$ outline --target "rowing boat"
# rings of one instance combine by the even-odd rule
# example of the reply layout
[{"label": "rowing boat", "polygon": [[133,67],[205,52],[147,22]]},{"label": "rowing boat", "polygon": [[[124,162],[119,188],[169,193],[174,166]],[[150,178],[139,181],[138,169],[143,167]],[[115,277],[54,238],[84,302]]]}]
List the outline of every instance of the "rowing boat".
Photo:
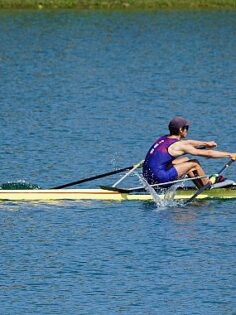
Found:
[{"label": "rowing boat", "polygon": [[[116,191],[107,190],[98,188],[99,189],[44,189],[22,190],[0,190],[0,200],[19,201],[61,200],[101,200],[122,201],[126,200],[141,201],[149,201],[154,199],[150,194],[146,193],[123,193]],[[236,183],[228,187],[210,189],[205,191],[196,198],[199,199],[236,199]],[[186,187],[184,188],[178,188],[174,195],[174,200],[185,200],[190,198],[196,191],[196,189],[192,187]],[[160,200],[166,199],[166,193],[161,192],[157,194]]]}]

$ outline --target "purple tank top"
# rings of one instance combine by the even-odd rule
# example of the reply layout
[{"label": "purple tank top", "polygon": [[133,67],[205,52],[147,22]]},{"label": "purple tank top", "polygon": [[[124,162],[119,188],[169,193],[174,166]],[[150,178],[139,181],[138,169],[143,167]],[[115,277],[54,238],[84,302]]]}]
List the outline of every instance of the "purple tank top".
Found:
[{"label": "purple tank top", "polygon": [[168,150],[169,146],[176,142],[180,141],[177,139],[168,138],[168,136],[163,136],[156,140],[156,141],[151,147],[148,152],[145,159],[143,167],[143,172],[145,173],[150,171],[155,174],[157,170],[165,170],[169,169],[172,165],[171,163],[176,157],[173,156],[169,154]]}]

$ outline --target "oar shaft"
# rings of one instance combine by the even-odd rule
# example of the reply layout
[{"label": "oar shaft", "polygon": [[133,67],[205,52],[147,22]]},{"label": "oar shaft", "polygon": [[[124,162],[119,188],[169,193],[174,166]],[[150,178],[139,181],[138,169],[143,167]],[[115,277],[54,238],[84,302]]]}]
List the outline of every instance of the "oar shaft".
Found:
[{"label": "oar shaft", "polygon": [[[186,204],[193,201],[195,198],[206,190],[211,188],[212,184],[210,182],[200,188],[193,196],[188,199],[185,203]],[[218,175],[222,174],[222,172],[230,166],[235,160],[232,159],[228,161],[218,173]]]},{"label": "oar shaft", "polygon": [[207,183],[207,184],[198,189],[196,193],[191,197],[187,200],[186,200],[185,204],[186,204],[193,201],[195,198],[206,190],[210,188],[211,188],[211,183]]},{"label": "oar shaft", "polygon": [[234,162],[235,160],[232,159],[228,161],[219,172],[218,174],[220,174]]},{"label": "oar shaft", "polygon": [[[105,185],[99,187],[103,188],[102,189],[114,191],[122,193],[129,193],[138,192],[142,192],[146,191],[145,187],[144,186],[140,186],[131,188],[119,188],[113,185],[114,186],[103,186]],[[153,187],[160,187],[165,186],[168,184],[175,184],[175,183],[188,181],[196,179],[203,178],[207,177],[207,175],[205,176],[199,176],[191,178],[185,178],[173,181],[167,182],[151,185],[148,186]]]},{"label": "oar shaft", "polygon": [[114,187],[115,187],[127,177],[138,168],[141,167],[144,161],[143,160],[141,161],[135,165],[132,166],[134,167],[121,178],[115,183],[111,186]]},{"label": "oar shaft", "polygon": [[117,174],[123,172],[133,169],[135,165],[132,165],[127,167],[119,169],[105,173],[97,175],[82,179],[68,183],[61,185],[50,188],[51,189],[60,189],[76,185],[87,182],[91,181],[105,177]]},{"label": "oar shaft", "polygon": [[[184,178],[172,181],[166,182],[150,185],[149,186],[154,188],[155,187],[164,186],[168,185],[182,182],[191,181],[197,179],[205,178],[209,176],[205,175],[203,176],[198,176],[190,178],[191,177],[187,178]],[[143,186],[141,186],[137,187],[131,188],[132,190],[144,188]]]}]

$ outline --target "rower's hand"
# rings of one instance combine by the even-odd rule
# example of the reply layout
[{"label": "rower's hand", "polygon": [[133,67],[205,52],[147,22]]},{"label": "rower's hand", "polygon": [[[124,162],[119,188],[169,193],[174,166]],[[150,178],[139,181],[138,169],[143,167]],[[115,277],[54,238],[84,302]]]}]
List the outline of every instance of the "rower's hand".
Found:
[{"label": "rower's hand", "polygon": [[232,154],[231,154],[230,158],[235,161],[236,159],[236,153]]},{"label": "rower's hand", "polygon": [[206,141],[205,147],[208,148],[213,148],[217,147],[217,143],[214,141],[208,141],[207,143]]}]

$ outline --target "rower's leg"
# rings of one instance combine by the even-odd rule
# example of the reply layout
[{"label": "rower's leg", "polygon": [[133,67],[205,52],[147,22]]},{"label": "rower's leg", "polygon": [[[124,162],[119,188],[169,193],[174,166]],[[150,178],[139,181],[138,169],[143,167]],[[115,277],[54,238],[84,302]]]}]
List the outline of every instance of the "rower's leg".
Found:
[{"label": "rower's leg", "polygon": [[172,163],[174,165],[186,162],[190,161],[191,160],[187,157],[179,157],[175,159]]},{"label": "rower's leg", "polygon": [[[197,160],[190,160],[183,163],[179,163],[174,165],[174,166],[177,171],[179,179],[180,178],[185,175],[188,175],[190,178],[200,176],[206,176],[205,173],[201,166]],[[209,179],[206,177],[207,178],[195,179],[193,180],[194,184],[199,188],[205,185],[209,182]]]},{"label": "rower's leg", "polygon": [[[194,179],[192,180],[195,185],[197,188],[201,188],[203,185],[202,181],[199,181],[202,179]],[[193,178],[201,175],[197,175],[199,174],[197,173],[193,171],[189,171],[187,175],[188,175],[189,178]]]},{"label": "rower's leg", "polygon": [[189,177],[206,176],[205,178],[201,178],[194,180],[193,181],[195,185],[199,188],[200,188],[205,185],[209,183],[209,179],[206,175],[198,160],[194,160],[190,160],[196,163],[196,165],[195,169],[189,171],[189,173],[187,174]]}]

